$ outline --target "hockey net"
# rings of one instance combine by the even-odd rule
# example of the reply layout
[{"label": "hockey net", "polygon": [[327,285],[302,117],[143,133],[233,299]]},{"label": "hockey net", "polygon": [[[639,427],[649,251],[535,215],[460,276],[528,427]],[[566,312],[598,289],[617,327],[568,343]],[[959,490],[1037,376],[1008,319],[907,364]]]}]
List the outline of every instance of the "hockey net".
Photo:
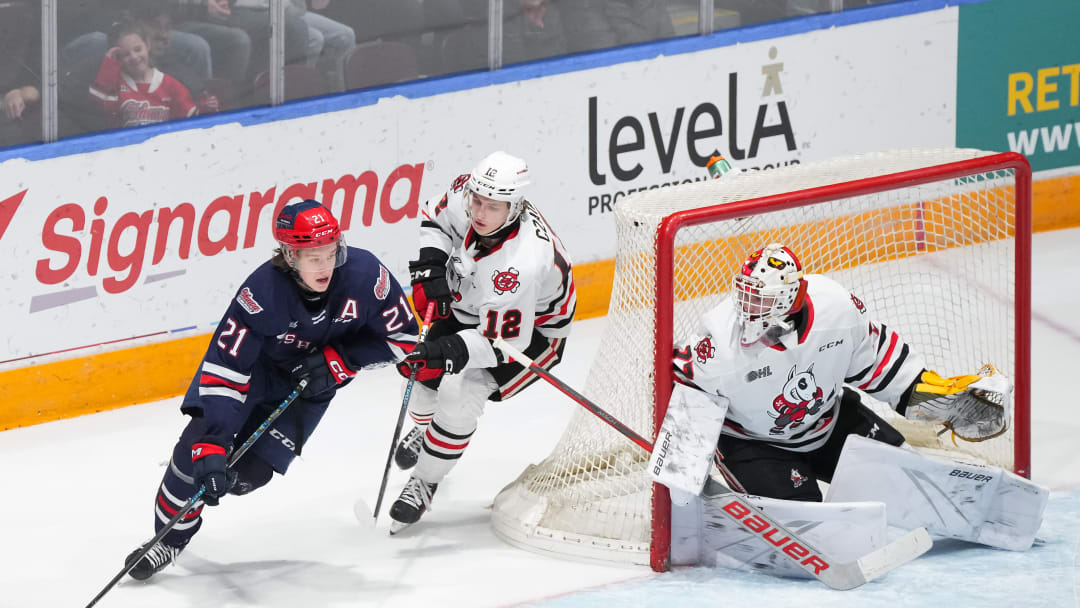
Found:
[{"label": "hockey net", "polygon": [[[1031,184],[1030,168],[1020,155],[948,149],[887,152],[751,173],[733,171],[721,179],[650,191],[623,200],[616,208],[617,251],[614,281],[601,353],[593,362],[582,393],[647,439],[655,437],[671,390],[671,340],[694,331],[700,316],[726,296],[734,273],[749,253],[770,242],[783,242],[798,254],[807,272],[831,275],[863,300],[873,317],[894,329],[925,358],[927,366],[946,376],[973,373],[988,362],[1014,380],[1012,424],[1003,436],[977,443],[964,442],[934,426],[903,420],[885,404],[866,398],[917,447],[999,466],[1029,476],[1028,437]],[[649,454],[581,408],[548,458],[529,467],[495,498],[493,528],[505,540],[528,549],[582,559],[647,564],[662,570],[667,562],[670,508],[666,490],[651,483],[645,471]]]}]

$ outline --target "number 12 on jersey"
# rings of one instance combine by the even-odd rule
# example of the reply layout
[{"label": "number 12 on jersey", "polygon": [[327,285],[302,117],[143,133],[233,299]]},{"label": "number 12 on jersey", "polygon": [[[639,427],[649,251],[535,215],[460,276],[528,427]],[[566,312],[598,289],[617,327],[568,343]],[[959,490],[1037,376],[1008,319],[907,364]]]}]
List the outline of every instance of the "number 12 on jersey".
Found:
[{"label": "number 12 on jersey", "polygon": [[487,338],[493,340],[499,337],[506,339],[520,336],[522,315],[520,311],[515,309],[503,311],[489,310],[486,315],[486,322],[482,331],[482,335]]}]

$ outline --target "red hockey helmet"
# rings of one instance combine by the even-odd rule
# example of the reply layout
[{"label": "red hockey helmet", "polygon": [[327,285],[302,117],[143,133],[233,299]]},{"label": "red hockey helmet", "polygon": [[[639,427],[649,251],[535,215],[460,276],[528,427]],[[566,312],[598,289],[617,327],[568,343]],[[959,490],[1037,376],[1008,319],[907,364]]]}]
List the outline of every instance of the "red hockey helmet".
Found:
[{"label": "red hockey helmet", "polygon": [[344,264],[346,248],[338,223],[332,212],[318,201],[309,199],[287,205],[278,213],[274,226],[274,236],[281,246],[287,260],[291,266],[295,266],[296,250],[313,248],[338,243],[336,267]]}]

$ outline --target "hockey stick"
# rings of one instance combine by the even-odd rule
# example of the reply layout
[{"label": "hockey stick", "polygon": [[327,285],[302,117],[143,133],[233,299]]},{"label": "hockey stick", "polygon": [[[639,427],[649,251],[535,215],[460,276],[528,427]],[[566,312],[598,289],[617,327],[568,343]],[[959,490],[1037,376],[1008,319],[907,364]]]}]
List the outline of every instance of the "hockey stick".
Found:
[{"label": "hockey stick", "polygon": [[[389,452],[387,458],[378,494],[373,513],[373,519],[376,523],[387,485],[391,462],[399,439],[408,405],[411,398],[412,389],[415,383],[420,365],[415,363],[412,367],[404,392],[403,398]],[[434,312],[434,302],[429,302],[427,307],[418,339],[417,346],[423,343],[429,330]]]},{"label": "hockey stick", "polygon": [[[706,483],[703,499],[719,502],[721,513],[775,547],[777,552],[796,563],[804,570],[831,588],[839,590],[852,589],[878,577],[926,552],[932,544],[929,534],[921,527],[909,532],[887,545],[851,562],[842,563],[834,562],[779,522],[748,501],[746,497],[716,483]],[[554,386],[651,454],[653,445],[629,429],[625,425],[500,338],[495,338],[493,345]]]},{"label": "hockey stick", "polygon": [[[160,540],[189,512],[200,499],[206,490],[205,486],[200,486],[196,492],[187,502],[139,552],[125,566],[88,604],[86,608],[91,608],[109,591],[116,585],[118,581],[134,567],[150,550]],[[234,451],[227,462],[227,467],[231,468],[265,432],[270,425],[287,409],[306,387],[308,383],[308,379],[302,379],[289,395],[285,398],[260,426],[251,434],[249,438]]]}]

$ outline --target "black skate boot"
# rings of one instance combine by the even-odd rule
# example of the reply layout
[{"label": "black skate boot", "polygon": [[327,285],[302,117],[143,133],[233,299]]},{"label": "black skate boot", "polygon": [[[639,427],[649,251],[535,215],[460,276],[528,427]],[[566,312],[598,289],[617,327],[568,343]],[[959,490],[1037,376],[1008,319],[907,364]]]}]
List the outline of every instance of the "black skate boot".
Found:
[{"label": "black skate boot", "polygon": [[395,452],[394,458],[396,466],[402,470],[409,470],[417,464],[424,437],[426,426],[414,426],[398,445]]},{"label": "black skate boot", "polygon": [[[146,580],[170,564],[174,563],[176,558],[182,551],[183,547],[174,547],[158,541],[139,562],[134,565],[128,573],[137,580]],[[145,546],[145,544],[130,554],[125,561],[125,566],[129,565]]]},{"label": "black skate boot", "polygon": [[390,512],[391,521],[390,533],[394,534],[417,522],[430,506],[434,494],[438,487],[438,483],[427,483],[412,475],[404,488],[401,494],[391,507]]}]

